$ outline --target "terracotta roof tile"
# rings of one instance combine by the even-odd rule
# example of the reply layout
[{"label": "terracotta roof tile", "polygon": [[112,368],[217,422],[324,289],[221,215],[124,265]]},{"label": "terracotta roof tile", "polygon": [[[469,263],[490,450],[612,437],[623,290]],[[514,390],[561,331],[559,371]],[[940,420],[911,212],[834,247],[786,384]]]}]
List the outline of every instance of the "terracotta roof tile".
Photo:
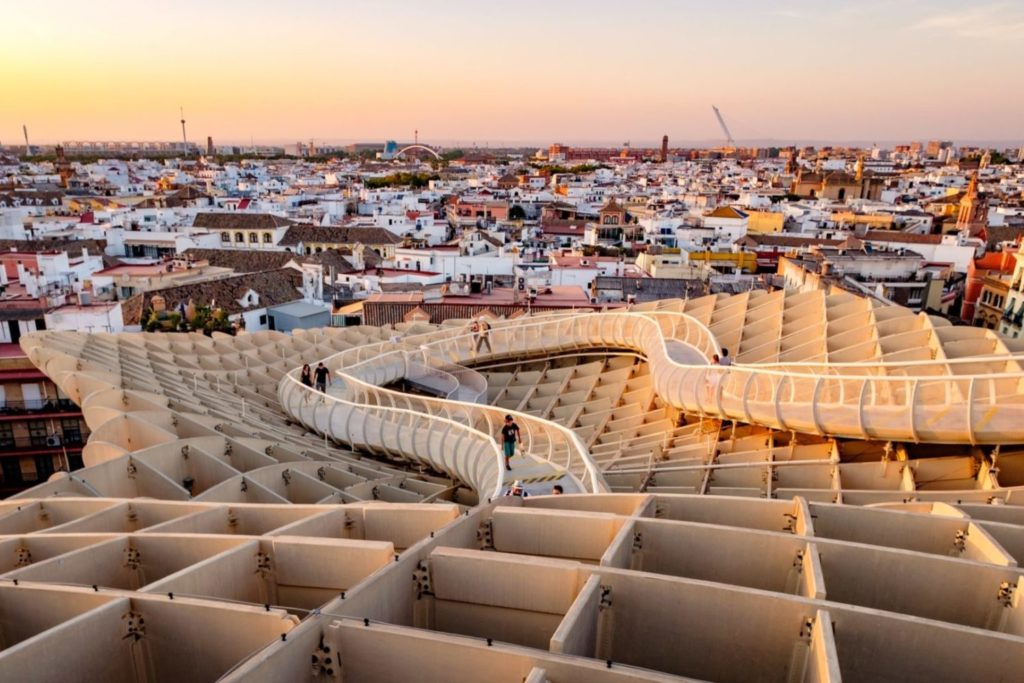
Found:
[{"label": "terracotta roof tile", "polygon": [[403,239],[391,231],[377,227],[360,227],[318,226],[302,224],[290,226],[280,242],[281,246],[295,246],[299,244],[320,243],[344,245],[349,245],[358,243],[366,245],[393,244],[401,244]]},{"label": "terracotta roof tile", "polygon": [[215,249],[193,248],[180,253],[182,257],[208,261],[211,266],[231,268],[240,273],[248,273],[280,269],[297,256],[293,253],[284,251],[268,251],[237,249]]},{"label": "terracotta roof tile", "polygon": [[[197,305],[209,305],[212,301],[230,315],[239,313],[250,308],[261,308],[291,302],[302,298],[298,286],[301,281],[301,274],[293,269],[284,269],[246,274],[220,279],[150,291],[144,294],[143,309],[150,309],[153,296],[158,294],[164,297],[168,310],[177,310],[179,304],[186,305],[190,299]],[[259,306],[246,308],[237,302],[250,290],[255,291],[259,296]]]},{"label": "terracotta roof tile", "polygon": [[288,219],[270,214],[247,213],[237,212],[205,212],[196,214],[193,223],[193,227],[200,227],[217,230],[265,230],[294,225],[294,222]]}]

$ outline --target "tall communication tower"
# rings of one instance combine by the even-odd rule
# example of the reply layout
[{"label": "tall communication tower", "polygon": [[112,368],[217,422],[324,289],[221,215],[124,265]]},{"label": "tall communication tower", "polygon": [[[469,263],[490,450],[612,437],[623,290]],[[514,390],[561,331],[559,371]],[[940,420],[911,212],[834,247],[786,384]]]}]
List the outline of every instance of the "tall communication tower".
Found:
[{"label": "tall communication tower", "polygon": [[186,121],[183,112],[183,107],[180,107],[180,114],[181,118],[180,121],[182,129],[182,133],[184,148],[186,152],[188,147],[186,132]]}]

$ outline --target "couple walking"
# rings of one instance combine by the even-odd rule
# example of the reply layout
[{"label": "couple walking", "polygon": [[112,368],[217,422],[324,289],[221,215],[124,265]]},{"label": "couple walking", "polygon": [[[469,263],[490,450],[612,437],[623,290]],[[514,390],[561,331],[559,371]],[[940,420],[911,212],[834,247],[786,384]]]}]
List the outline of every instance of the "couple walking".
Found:
[{"label": "couple walking", "polygon": [[312,370],[309,364],[304,364],[300,374],[300,380],[303,385],[307,387],[315,387],[316,390],[322,393],[326,393],[326,387],[331,382],[329,370],[324,366],[323,362],[319,362],[315,370]]},{"label": "couple walking", "polygon": [[474,336],[474,353],[479,354],[483,346],[486,345],[488,352],[493,354],[493,351],[490,340],[490,335],[491,325],[482,317],[473,322],[470,329]]}]

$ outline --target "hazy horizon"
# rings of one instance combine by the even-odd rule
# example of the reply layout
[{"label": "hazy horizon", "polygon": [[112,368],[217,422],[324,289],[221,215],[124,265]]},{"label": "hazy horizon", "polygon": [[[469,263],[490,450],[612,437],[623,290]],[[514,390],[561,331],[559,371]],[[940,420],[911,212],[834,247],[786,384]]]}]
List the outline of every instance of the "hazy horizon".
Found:
[{"label": "hazy horizon", "polygon": [[393,0],[350,6],[295,0],[287,5],[261,0],[203,3],[193,0],[157,5],[111,0],[101,9],[65,0],[42,0],[0,13],[0,59],[16,66],[0,72],[6,103],[0,110],[0,143],[21,144],[23,123],[34,145],[74,140],[181,140],[178,106],[184,106],[189,140],[203,146],[208,135],[218,144],[288,144],[313,138],[320,144],[414,138],[446,146],[545,146],[550,143],[655,146],[666,133],[675,146],[713,145],[724,140],[710,105],[719,106],[737,143],[866,144],[949,139],[961,144],[1019,145],[1024,138],[1024,92],[1006,80],[1024,66],[1017,38],[1024,30],[1024,7],[998,1],[969,7],[950,1],[907,0],[895,6],[876,1],[758,3],[748,0],[711,7],[668,0],[639,0],[628,7],[584,0],[496,2],[487,6],[460,0],[427,3]]},{"label": "hazy horizon", "polygon": [[[1024,146],[1024,138],[1002,140],[984,139],[960,139],[941,137],[910,136],[904,139],[893,140],[789,139],[735,139],[737,147],[819,147],[827,146],[869,149],[873,146],[885,149],[916,142],[923,144],[935,139],[953,142],[954,147],[973,147],[1016,150]],[[575,147],[620,148],[626,141],[635,149],[658,149],[662,139],[628,141],[615,138],[602,140],[580,139],[562,136],[546,140],[476,140],[472,141],[451,139],[431,140],[420,139],[421,143],[444,149],[527,149],[534,148],[546,150],[553,142]],[[95,138],[73,137],[51,140],[37,140],[29,129],[30,142],[33,147],[48,147],[67,142],[157,142],[172,143],[181,141],[179,124],[179,136],[175,138]],[[220,139],[214,138],[214,145],[244,148],[249,146],[282,147],[293,146],[298,142],[308,144],[310,139],[286,138],[252,139],[230,138]],[[388,138],[351,138],[337,139],[315,138],[316,146],[339,147],[355,144],[380,144],[382,148],[387,141],[393,140],[400,144],[412,144],[413,136]],[[669,147],[675,149],[718,148],[724,146],[724,139],[674,140],[670,138]],[[23,147],[25,140],[21,138],[0,139],[0,147]],[[206,136],[194,136],[189,132],[188,142],[205,149]]]}]

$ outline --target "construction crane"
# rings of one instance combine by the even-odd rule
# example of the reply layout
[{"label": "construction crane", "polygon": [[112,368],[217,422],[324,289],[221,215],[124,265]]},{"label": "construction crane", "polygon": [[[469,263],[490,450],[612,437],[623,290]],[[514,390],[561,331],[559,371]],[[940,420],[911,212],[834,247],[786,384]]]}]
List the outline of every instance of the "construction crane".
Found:
[{"label": "construction crane", "polygon": [[735,148],[735,142],[726,124],[726,123],[717,106],[711,105],[720,126],[726,137],[726,143],[728,148]]}]

